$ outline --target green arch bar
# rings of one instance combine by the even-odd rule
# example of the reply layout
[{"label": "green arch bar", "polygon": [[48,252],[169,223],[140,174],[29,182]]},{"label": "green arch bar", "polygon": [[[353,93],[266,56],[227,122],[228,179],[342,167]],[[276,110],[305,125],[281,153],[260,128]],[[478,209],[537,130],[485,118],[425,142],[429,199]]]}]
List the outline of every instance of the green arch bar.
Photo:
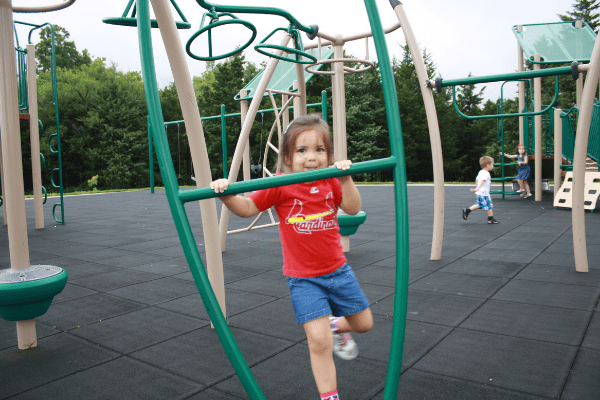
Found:
[{"label": "green arch bar", "polygon": [[[393,328],[384,400],[396,399],[401,370],[406,320],[409,259],[407,184],[405,162],[399,111],[389,56],[380,19],[374,0],[364,0],[371,25],[380,65],[390,138],[392,157],[353,164],[349,170],[343,171],[331,168],[230,184],[228,193],[249,191],[331,177],[393,168],[396,217],[396,252],[397,256]],[[143,78],[150,123],[159,165],[165,184],[165,190],[176,228],[188,263],[201,297],[223,347],[237,375],[251,399],[266,399],[246,363],[222,313],[207,276],[194,239],[184,206],[185,202],[219,196],[208,188],[180,191],[164,130],[164,123],[158,91],[150,30],[149,0],[138,0],[137,22]]]}]

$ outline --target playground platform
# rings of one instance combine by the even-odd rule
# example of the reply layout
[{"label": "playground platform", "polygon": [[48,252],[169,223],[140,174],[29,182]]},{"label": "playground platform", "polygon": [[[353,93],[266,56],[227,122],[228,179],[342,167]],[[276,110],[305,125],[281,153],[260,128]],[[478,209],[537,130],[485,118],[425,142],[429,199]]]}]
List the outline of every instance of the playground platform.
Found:
[{"label": "playground platform", "polygon": [[[575,273],[570,210],[554,210],[549,192],[540,203],[514,196],[505,199],[493,195],[496,225],[487,225],[485,212],[475,212],[464,222],[460,211],[475,199],[466,186],[447,186],[443,257],[438,261],[430,261],[433,215],[433,186],[409,186],[408,191],[410,222],[410,276],[407,329],[398,399],[597,399],[600,395],[600,312],[597,308],[600,295],[600,213],[586,213],[587,247],[590,273]],[[0,320],[0,399],[243,399],[247,397],[210,325],[178,240],[163,190],[151,195],[148,191],[66,197],[66,226],[56,225],[51,218],[51,199],[45,207],[46,229],[35,230],[32,200],[26,202],[31,263],[61,266],[69,272],[68,284],[44,316],[37,318],[38,348],[26,351],[17,350],[16,323]],[[277,228],[270,228],[229,236],[224,257],[228,317],[231,330],[267,399],[315,399],[319,397],[311,373],[304,331],[295,321],[285,278],[281,274],[282,257]],[[358,359],[351,361],[336,360],[341,399],[382,399],[391,336],[395,255],[395,229],[392,186],[359,186],[368,220],[351,239],[351,250],[347,256],[371,304],[375,322],[372,332],[354,335],[359,347]],[[10,267],[7,227],[0,224],[0,269]],[[185,206],[203,255],[198,203],[189,203]],[[242,228],[250,221],[231,216],[230,229]]]}]

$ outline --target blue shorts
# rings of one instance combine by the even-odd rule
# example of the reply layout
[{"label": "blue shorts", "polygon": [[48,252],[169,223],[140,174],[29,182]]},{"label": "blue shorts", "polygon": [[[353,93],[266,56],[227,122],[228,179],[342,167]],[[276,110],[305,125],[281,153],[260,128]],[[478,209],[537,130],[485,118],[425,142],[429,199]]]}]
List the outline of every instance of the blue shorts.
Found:
[{"label": "blue shorts", "polygon": [[349,264],[345,264],[333,272],[324,276],[306,278],[296,277],[287,277],[297,323],[301,324],[324,316],[331,315],[338,317],[355,314],[369,308],[369,304]]},{"label": "blue shorts", "polygon": [[484,210],[491,210],[493,209],[493,205],[490,196],[483,196],[477,195],[477,201],[475,205],[476,205],[480,207]]}]

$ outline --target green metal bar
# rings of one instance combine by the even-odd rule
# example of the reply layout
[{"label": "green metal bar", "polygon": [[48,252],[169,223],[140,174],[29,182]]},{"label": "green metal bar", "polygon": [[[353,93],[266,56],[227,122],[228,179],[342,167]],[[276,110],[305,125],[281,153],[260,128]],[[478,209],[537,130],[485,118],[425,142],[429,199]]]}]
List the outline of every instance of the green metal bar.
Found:
[{"label": "green metal bar", "polygon": [[288,12],[282,9],[271,7],[238,6],[229,6],[212,4],[204,0],[196,0],[201,7],[209,11],[239,13],[260,14],[275,15],[280,16],[285,18],[298,29],[310,34],[315,33],[315,28],[303,25]]},{"label": "green metal bar", "polygon": [[391,152],[397,162],[393,173],[395,185],[394,186],[396,214],[396,269],[393,326],[385,388],[383,399],[388,400],[396,399],[401,371],[406,324],[408,288],[409,258],[409,230],[406,167],[399,109],[394,78],[383,29],[377,8],[375,0],[364,0],[373,35],[381,75],[383,92],[387,115],[387,121],[390,134],[390,144]]},{"label": "green metal bar", "polygon": [[179,199],[184,203],[229,195],[282,186],[355,174],[394,168],[397,162],[397,158],[392,156],[387,158],[355,163],[347,170],[341,170],[337,168],[326,168],[309,171],[279,175],[271,177],[260,178],[244,181],[232,182],[224,193],[216,193],[208,187],[180,190],[178,194]]},{"label": "green metal bar", "polygon": [[226,123],[226,119],[225,115],[226,115],[225,105],[223,103],[221,106],[221,122],[222,144],[223,166],[223,175],[224,179],[228,179],[228,169],[227,150],[227,146]]},{"label": "green metal bar", "polygon": [[443,87],[467,85],[504,81],[509,80],[528,79],[540,77],[563,75],[571,75],[571,67],[558,67],[556,68],[550,68],[538,70],[517,72],[477,77],[469,77],[460,79],[444,80],[441,81],[441,86]]},{"label": "green metal bar", "polygon": [[478,119],[501,118],[508,117],[531,116],[542,114],[547,112],[553,107],[556,102],[558,98],[559,90],[559,84],[558,75],[555,75],[555,95],[553,100],[549,106],[542,110],[537,112],[528,112],[507,114],[495,115],[473,116],[468,116],[461,112],[458,108],[456,94],[456,86],[452,86],[453,100],[453,105],[457,113],[462,117],[466,119],[474,120]]},{"label": "green metal bar", "polygon": [[178,193],[179,189],[165,133],[163,129],[164,124],[156,76],[150,29],[149,0],[137,0],[138,13],[137,20],[140,54],[142,65],[142,73],[147,105],[152,128],[152,134],[156,147],[157,156],[165,187],[166,194],[180,240],[193,277],[210,319],[229,359],[239,379],[252,400],[266,399],[246,363],[222,313],[209,281],[197,248],[185,210],[184,204],[178,200]]},{"label": "green metal bar", "polygon": [[328,120],[327,98],[327,93],[324,89],[321,93],[321,102],[322,116],[323,120],[327,122]]}]

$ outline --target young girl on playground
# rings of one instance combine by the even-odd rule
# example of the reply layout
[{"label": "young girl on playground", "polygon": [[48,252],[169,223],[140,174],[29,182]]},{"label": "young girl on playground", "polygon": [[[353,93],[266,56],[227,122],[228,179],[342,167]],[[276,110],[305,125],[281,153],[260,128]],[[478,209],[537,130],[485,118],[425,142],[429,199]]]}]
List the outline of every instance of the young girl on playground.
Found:
[{"label": "young girl on playground", "polygon": [[[338,207],[348,214],[354,215],[361,210],[361,197],[350,175],[338,178],[327,179],[256,191],[248,197],[233,195],[220,197],[229,209],[238,216],[249,217],[274,206],[280,221],[279,227],[283,253],[283,273],[287,278],[297,322],[303,325],[307,336],[312,371],[322,399],[338,399],[336,373],[332,352],[346,360],[355,358],[359,352],[349,332],[367,332],[373,327],[373,320],[368,302],[356,278],[343,253],[337,218]],[[285,173],[294,173],[332,166],[346,171],[352,165],[350,160],[334,162],[329,125],[317,114],[296,118],[288,127],[280,145],[278,162]],[[229,183],[227,179],[219,179],[209,185],[217,194],[226,191]]]},{"label": "young girl on playground", "polygon": [[[501,152],[499,154],[512,159],[517,158],[518,166],[518,174],[516,178],[519,184],[520,188],[517,192],[522,193],[520,197],[528,198],[532,196],[529,185],[528,181],[531,177],[531,172],[530,168],[528,164],[528,158],[524,144],[519,144],[517,148],[517,154],[513,155],[508,154]],[[523,194],[524,190],[526,192]]]}]

